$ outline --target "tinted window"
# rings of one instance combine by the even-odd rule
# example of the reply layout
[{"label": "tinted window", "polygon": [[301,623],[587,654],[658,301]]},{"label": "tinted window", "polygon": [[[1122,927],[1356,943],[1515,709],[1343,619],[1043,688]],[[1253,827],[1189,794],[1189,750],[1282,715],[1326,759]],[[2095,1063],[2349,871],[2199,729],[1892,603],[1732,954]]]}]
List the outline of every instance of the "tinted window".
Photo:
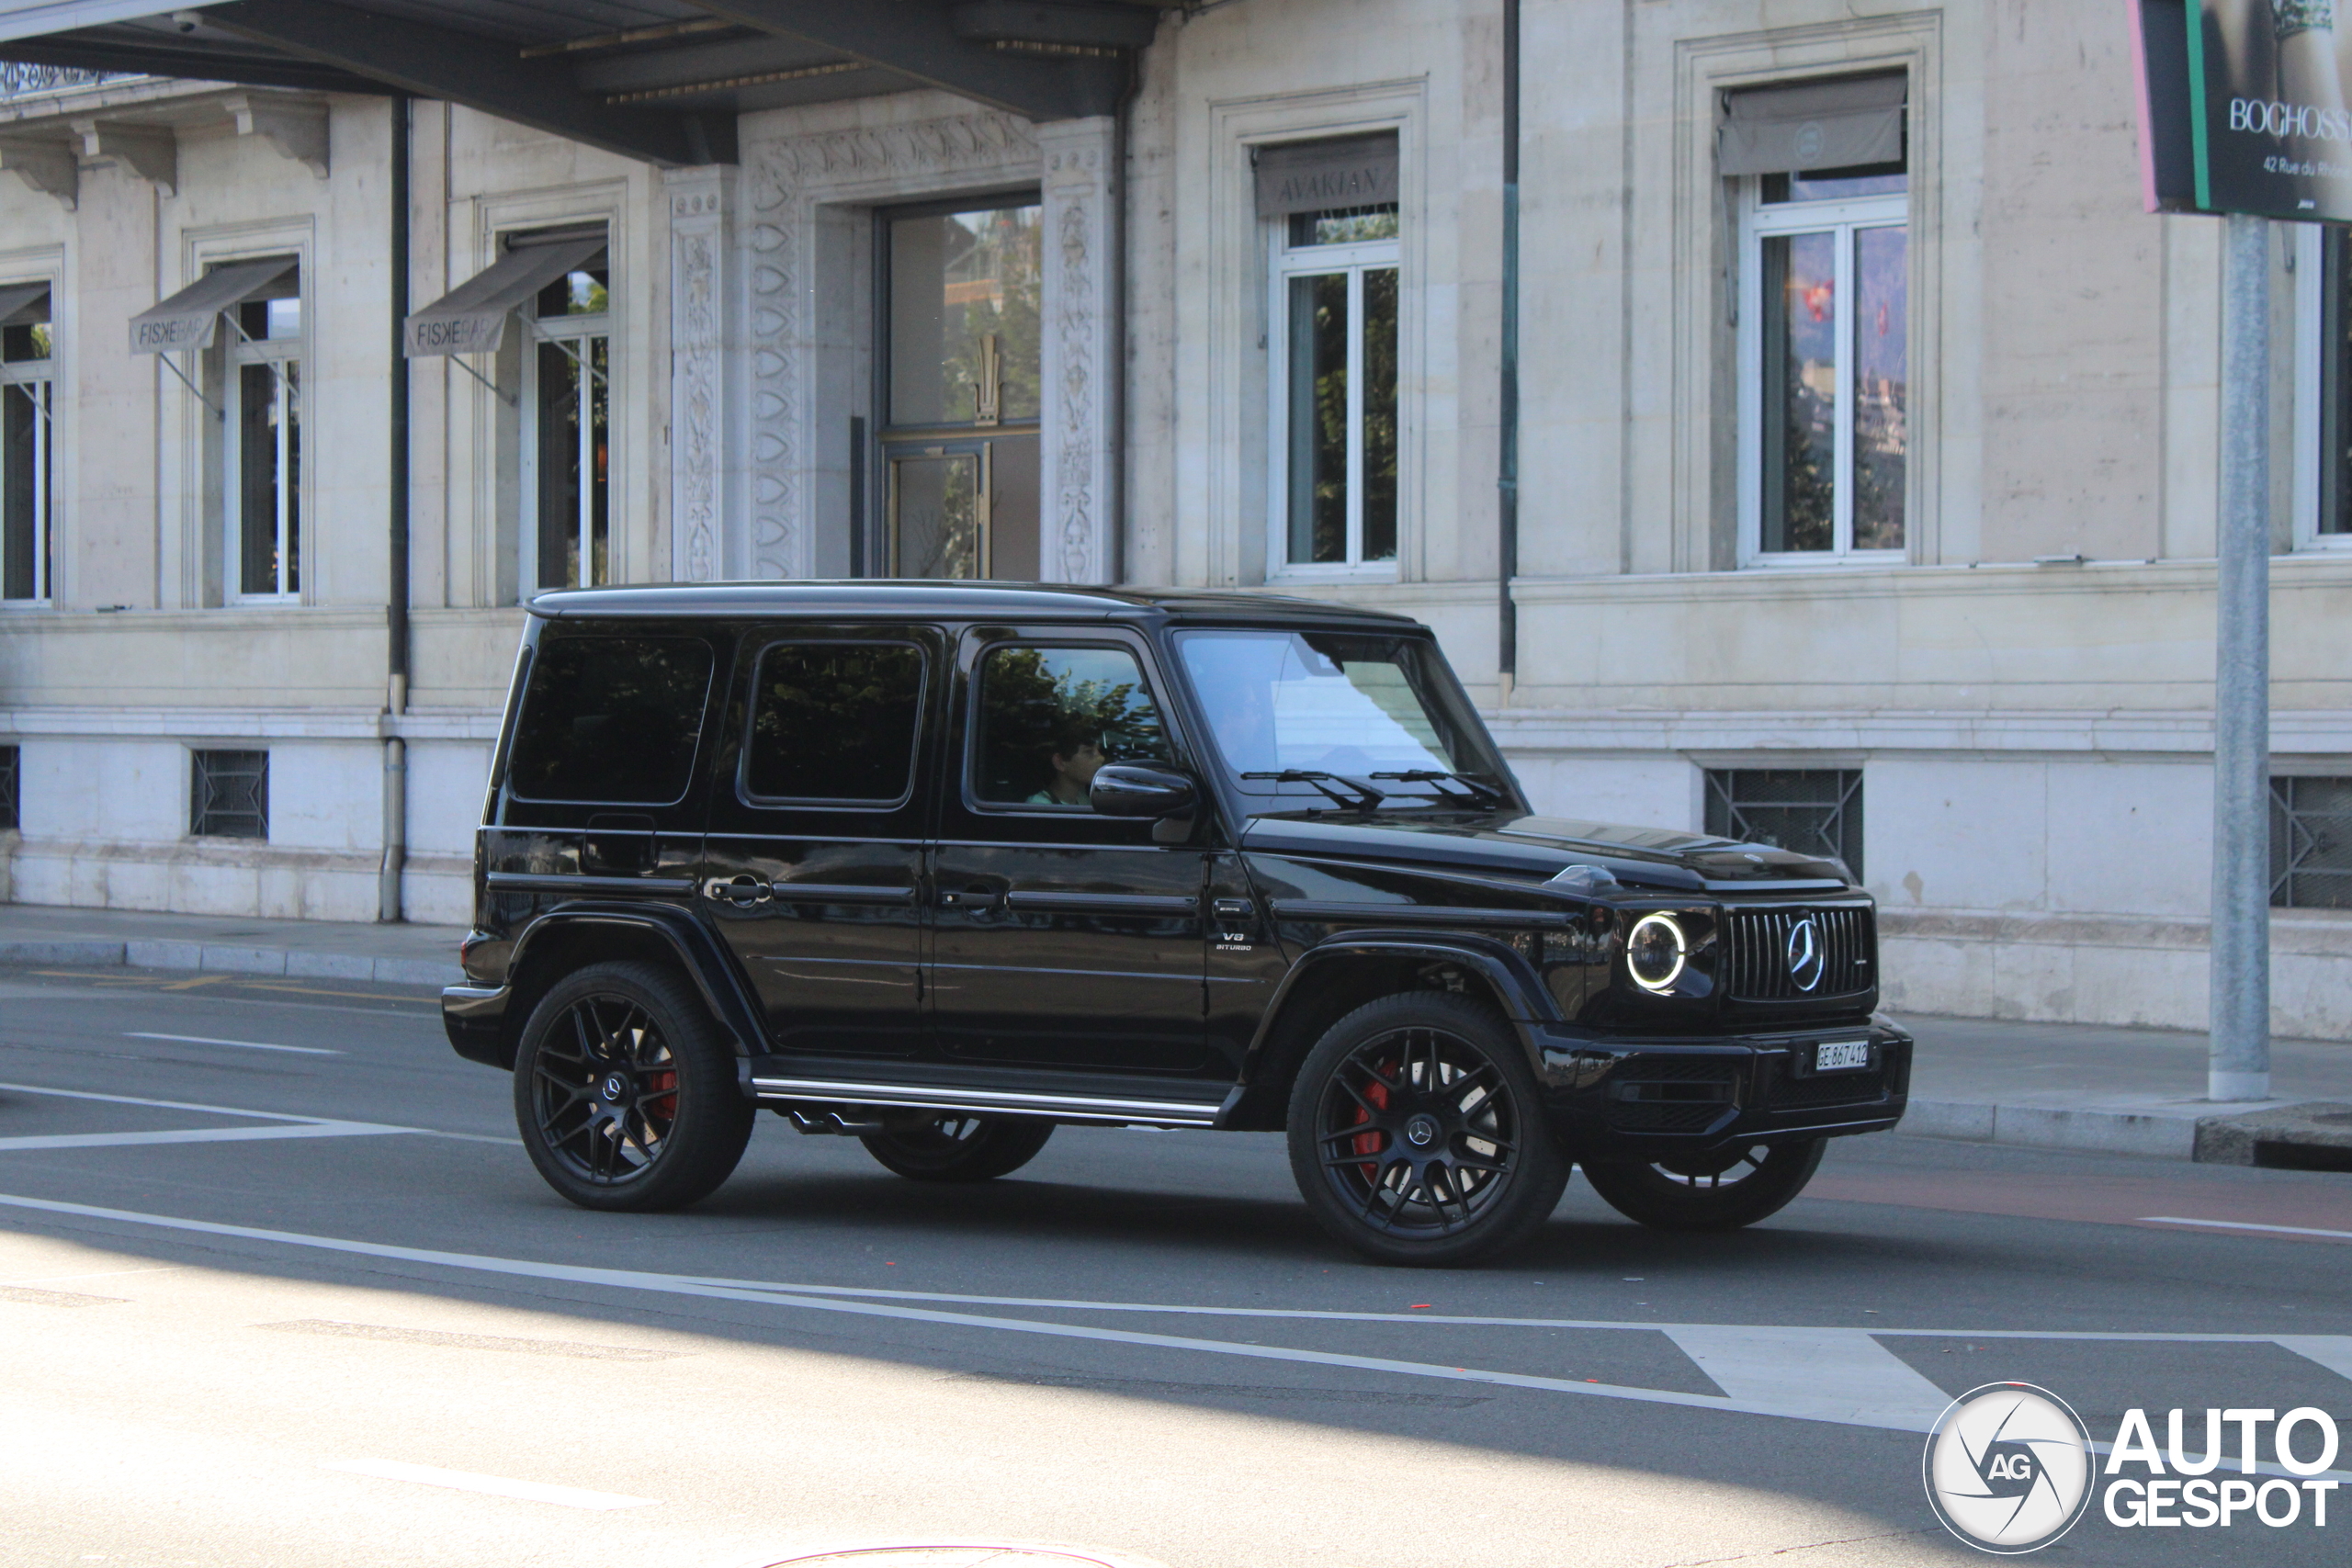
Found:
[{"label": "tinted window", "polygon": [[1087,791],[1095,771],[1106,761],[1166,762],[1169,754],[1161,718],[1133,655],[1116,649],[1002,647],[990,650],[982,660],[974,784],[978,798],[990,803],[1089,808]]},{"label": "tinted window", "polygon": [[538,649],[514,739],[509,780],[516,795],[541,800],[668,804],[683,796],[689,780],[712,667],[712,655],[706,643],[684,638],[625,637],[548,637]]},{"label": "tinted window", "polygon": [[904,798],[910,788],[923,679],[923,656],[912,646],[810,643],[784,645],[765,649],[759,661],[744,781],[747,793],[761,797],[891,804]]}]

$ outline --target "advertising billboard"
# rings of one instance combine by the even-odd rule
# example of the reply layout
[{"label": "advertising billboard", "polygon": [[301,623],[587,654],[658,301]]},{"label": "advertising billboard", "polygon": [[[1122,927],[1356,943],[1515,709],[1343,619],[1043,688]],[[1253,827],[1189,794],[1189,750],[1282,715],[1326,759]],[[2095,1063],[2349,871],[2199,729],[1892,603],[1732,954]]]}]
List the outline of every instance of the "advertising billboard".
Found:
[{"label": "advertising billboard", "polygon": [[2134,0],[2132,12],[2138,36],[2143,190],[2150,209],[2247,213],[2303,221],[2352,221],[2352,105],[2347,105],[2346,79],[2352,76],[2352,0]]}]

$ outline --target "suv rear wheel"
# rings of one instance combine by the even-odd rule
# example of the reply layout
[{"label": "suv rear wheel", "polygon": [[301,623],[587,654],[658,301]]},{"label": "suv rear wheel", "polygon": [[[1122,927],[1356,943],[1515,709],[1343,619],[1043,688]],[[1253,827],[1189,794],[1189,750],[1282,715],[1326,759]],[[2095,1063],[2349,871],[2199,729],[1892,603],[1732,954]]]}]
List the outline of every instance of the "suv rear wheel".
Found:
[{"label": "suv rear wheel", "polygon": [[989,1118],[951,1111],[919,1114],[901,1122],[894,1121],[881,1133],[863,1134],[860,1141],[879,1163],[903,1178],[936,1182],[978,1182],[1006,1175],[1028,1163],[1046,1145],[1054,1131],[1054,1122],[1024,1119]]},{"label": "suv rear wheel", "polygon": [[1585,1175],[1596,1191],[1623,1215],[1653,1228],[1686,1231],[1729,1230],[1754,1224],[1779,1211],[1803,1190],[1819,1166],[1826,1140],[1817,1138],[1772,1145],[1738,1145],[1709,1155],[1650,1162],[1584,1162]]},{"label": "suv rear wheel", "polygon": [[1487,1009],[1461,996],[1411,992],[1370,1002],[1335,1023],[1306,1057],[1291,1098],[1287,1135],[1295,1178],[1314,1216],[1333,1236],[1379,1262],[1447,1267],[1470,1262],[1522,1240],[1546,1219],[1560,1200],[1570,1168],[1544,1124],[1533,1074],[1506,1023]]},{"label": "suv rear wheel", "polygon": [[576,1205],[605,1211],[650,1211],[683,1207],[710,1194],[732,1173],[747,1144],[757,1109],[738,1088],[733,1055],[691,991],[672,974],[641,963],[603,963],[584,967],[556,985],[536,1007],[523,1032],[513,1082],[517,1121],[527,1153],[549,1186]]}]

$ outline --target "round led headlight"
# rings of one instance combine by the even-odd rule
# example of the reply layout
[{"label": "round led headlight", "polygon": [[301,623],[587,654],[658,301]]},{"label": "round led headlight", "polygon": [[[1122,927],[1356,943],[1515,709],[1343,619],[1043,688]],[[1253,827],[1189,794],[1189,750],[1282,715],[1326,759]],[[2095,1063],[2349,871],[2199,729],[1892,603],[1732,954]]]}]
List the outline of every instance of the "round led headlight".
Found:
[{"label": "round led headlight", "polygon": [[1655,994],[1668,991],[1684,969],[1689,947],[1681,926],[1670,914],[1651,912],[1633,926],[1626,942],[1626,961],[1629,973],[1638,986]]}]

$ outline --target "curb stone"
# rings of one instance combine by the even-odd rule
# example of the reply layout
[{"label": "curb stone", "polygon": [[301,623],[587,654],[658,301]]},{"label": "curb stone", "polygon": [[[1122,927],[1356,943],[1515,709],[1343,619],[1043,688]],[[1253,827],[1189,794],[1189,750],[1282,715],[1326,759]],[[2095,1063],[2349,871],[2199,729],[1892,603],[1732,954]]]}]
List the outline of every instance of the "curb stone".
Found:
[{"label": "curb stone", "polygon": [[2210,1102],[2186,1100],[2146,1110],[1914,1100],[1897,1130],[1913,1135],[2024,1147],[2300,1169],[2352,1170],[2352,1105],[2324,1101],[2285,1103],[2214,1115]]}]

